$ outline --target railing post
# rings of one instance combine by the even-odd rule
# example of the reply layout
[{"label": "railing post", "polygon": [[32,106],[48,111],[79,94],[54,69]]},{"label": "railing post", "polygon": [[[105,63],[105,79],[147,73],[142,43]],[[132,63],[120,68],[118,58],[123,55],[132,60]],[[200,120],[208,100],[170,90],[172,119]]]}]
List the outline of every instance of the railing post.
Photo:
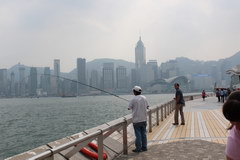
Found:
[{"label": "railing post", "polygon": [[167,106],[167,115],[171,114],[170,113],[170,109],[169,106],[170,108],[170,103],[168,101]]},{"label": "railing post", "polygon": [[127,132],[127,121],[128,120],[124,119],[123,126],[123,154],[126,155],[128,154],[128,147]]},{"label": "railing post", "polygon": [[164,117],[166,118],[167,117],[166,108],[166,103],[164,106]]},{"label": "railing post", "polygon": [[172,101],[170,101],[170,113],[172,113]]},{"label": "railing post", "polygon": [[148,122],[149,126],[149,132],[152,132],[152,112],[150,108],[149,113],[149,124]]},{"label": "railing post", "polygon": [[163,106],[161,106],[161,121],[163,121]]},{"label": "railing post", "polygon": [[156,122],[158,126],[159,124],[159,107],[158,105],[156,112]]},{"label": "railing post", "polygon": [[101,134],[99,135],[97,139],[98,147],[98,160],[103,160],[103,133],[101,129]]}]

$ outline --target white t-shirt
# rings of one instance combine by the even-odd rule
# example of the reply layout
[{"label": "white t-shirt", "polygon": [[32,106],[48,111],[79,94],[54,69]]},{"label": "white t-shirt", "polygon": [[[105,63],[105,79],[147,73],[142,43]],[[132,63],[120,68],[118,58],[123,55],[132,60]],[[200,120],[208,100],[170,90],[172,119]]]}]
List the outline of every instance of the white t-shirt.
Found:
[{"label": "white t-shirt", "polygon": [[138,96],[134,96],[134,98],[130,101],[129,106],[128,108],[132,110],[132,115],[133,123],[135,123],[147,121],[147,111],[148,103],[145,96],[141,95],[136,95]]}]

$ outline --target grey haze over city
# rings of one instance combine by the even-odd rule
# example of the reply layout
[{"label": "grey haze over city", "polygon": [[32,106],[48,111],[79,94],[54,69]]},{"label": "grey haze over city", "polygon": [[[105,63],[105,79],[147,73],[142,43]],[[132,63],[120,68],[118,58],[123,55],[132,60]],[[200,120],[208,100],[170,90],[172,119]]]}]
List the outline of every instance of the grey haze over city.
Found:
[{"label": "grey haze over city", "polygon": [[146,57],[147,61],[153,59],[157,60],[159,65],[163,62],[180,57],[187,57],[194,60],[217,60],[229,57],[239,51],[240,41],[240,35],[239,31],[240,23],[239,19],[240,15],[240,1],[236,0],[227,1],[223,0],[212,0],[206,1],[198,0],[194,1],[190,0],[127,0],[119,1],[103,0],[99,1],[95,0],[91,1],[85,0],[72,1],[62,0],[57,1],[37,0],[32,1],[24,0],[0,0],[0,68],[9,68],[19,62],[28,66],[41,67],[50,66],[53,70],[53,59],[61,59],[61,72],[69,72],[76,67],[76,59],[80,57],[85,58],[88,62],[98,58],[102,58],[123,59],[131,62],[135,61],[134,49],[140,35],[146,48]]}]

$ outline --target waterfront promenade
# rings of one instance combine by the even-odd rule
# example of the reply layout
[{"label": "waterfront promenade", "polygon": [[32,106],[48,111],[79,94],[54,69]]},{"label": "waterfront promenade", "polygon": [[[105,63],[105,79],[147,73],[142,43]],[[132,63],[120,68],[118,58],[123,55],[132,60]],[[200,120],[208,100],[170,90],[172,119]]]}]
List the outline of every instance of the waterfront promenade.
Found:
[{"label": "waterfront promenade", "polygon": [[173,126],[174,100],[158,106],[153,106],[148,112],[148,151],[139,153],[133,153],[131,149],[134,149],[134,135],[132,125],[132,120],[131,115],[128,115],[104,124],[64,138],[47,144],[21,154],[9,158],[6,160],[21,160],[30,158],[32,160],[49,158],[52,160],[78,159],[87,160],[90,158],[78,152],[90,142],[98,143],[98,154],[101,160],[102,153],[102,149],[104,149],[108,156],[109,160],[113,159],[122,160],[150,160],[154,159],[171,160],[224,160],[225,158],[224,151],[228,133],[226,129],[228,126],[228,122],[223,116],[221,112],[222,103],[217,102],[216,97],[207,97],[205,101],[202,100],[198,94],[194,96],[185,96],[186,104],[184,111],[186,124],[184,125]]},{"label": "waterfront promenade", "polygon": [[166,160],[212,160],[225,159],[224,151],[228,133],[226,129],[229,124],[227,120],[223,117],[221,110],[222,103],[218,103],[216,97],[209,97],[204,101],[201,99],[196,99],[192,101],[187,101],[184,109],[186,124],[184,125],[172,126],[173,118],[173,113],[166,119],[157,126],[152,128],[152,132],[148,134],[148,145],[149,147],[147,152],[142,152],[138,154],[134,153],[131,151],[134,147],[134,144],[129,148],[128,155],[123,155],[116,159],[121,160],[138,160],[151,159],[155,160],[159,159]]}]

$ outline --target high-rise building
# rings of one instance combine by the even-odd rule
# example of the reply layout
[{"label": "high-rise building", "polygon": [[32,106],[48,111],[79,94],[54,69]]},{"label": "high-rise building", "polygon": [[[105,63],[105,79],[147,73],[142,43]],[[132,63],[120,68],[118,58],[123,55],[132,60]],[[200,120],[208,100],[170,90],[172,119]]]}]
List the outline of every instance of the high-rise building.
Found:
[{"label": "high-rise building", "polygon": [[127,85],[127,71],[126,67],[122,66],[120,66],[116,68],[116,82],[117,80],[116,88],[120,91],[126,91],[128,86]]},{"label": "high-rise building", "polygon": [[55,81],[56,85],[55,83],[56,88],[54,88],[53,93],[54,94],[58,96],[60,95],[60,86],[61,88],[60,80],[59,75],[60,77],[60,60],[58,59],[54,59],[54,71]]},{"label": "high-rise building", "polygon": [[77,61],[77,79],[79,83],[78,83],[78,94],[80,94],[86,92],[86,87],[85,85],[81,85],[80,83],[85,84],[86,84],[86,59],[82,58],[78,58]]},{"label": "high-rise building", "polygon": [[8,85],[7,78],[7,69],[0,69],[0,96],[6,96],[7,94],[7,83]]},{"label": "high-rise building", "polygon": [[106,90],[110,90],[110,91],[114,89],[114,63],[104,63],[103,66],[103,89]]},{"label": "high-rise building", "polygon": [[145,74],[146,72],[146,49],[141,39],[141,38],[140,36],[139,40],[136,45],[135,50],[135,63],[136,75],[139,85],[143,86],[147,81]]},{"label": "high-rise building", "polygon": [[141,39],[141,38],[140,36],[139,40],[136,45],[135,50],[135,63],[136,69],[139,69],[145,67],[146,63],[146,49]]},{"label": "high-rise building", "polygon": [[50,67],[44,67],[44,74],[42,78],[42,87],[44,94],[49,95],[51,90],[51,82],[50,71]]},{"label": "high-rise building", "polygon": [[14,72],[11,72],[10,81],[10,94],[11,96],[15,96],[16,95],[15,92],[16,94],[15,89],[15,76]]},{"label": "high-rise building", "polygon": [[159,78],[158,71],[159,73],[158,68],[157,60],[149,60],[147,64],[150,68],[151,66],[151,68],[154,73],[154,80],[157,80]]},{"label": "high-rise building", "polygon": [[97,84],[99,84],[98,80],[99,82],[98,77],[98,71],[96,70],[92,70],[91,72],[90,85],[94,87],[97,87],[98,89],[99,85]]},{"label": "high-rise building", "polygon": [[21,96],[25,96],[26,89],[25,88],[25,84],[26,86],[25,81],[25,68],[23,67],[19,67],[19,95]]},{"label": "high-rise building", "polygon": [[35,67],[31,67],[30,70],[30,77],[29,81],[30,79],[29,84],[29,95],[32,96],[36,96],[37,92],[36,94],[37,86],[37,68]]}]

